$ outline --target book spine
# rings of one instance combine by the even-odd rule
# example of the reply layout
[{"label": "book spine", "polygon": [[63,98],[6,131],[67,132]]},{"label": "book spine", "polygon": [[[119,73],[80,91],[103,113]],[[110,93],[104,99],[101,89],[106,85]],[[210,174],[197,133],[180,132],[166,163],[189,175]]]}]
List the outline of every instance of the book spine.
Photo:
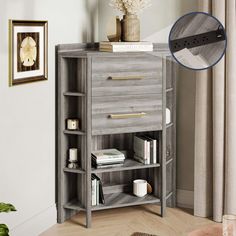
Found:
[{"label": "book spine", "polygon": [[146,140],[146,154],[147,164],[150,164],[150,142],[149,141],[147,142]]},{"label": "book spine", "polygon": [[153,164],[156,164],[157,162],[157,140],[153,140]]},{"label": "book spine", "polygon": [[92,179],[92,206],[95,206],[96,204],[96,179]]},{"label": "book spine", "polygon": [[154,149],[153,145],[153,141],[148,142],[150,143],[150,163],[153,163],[154,159],[153,161],[153,147]]},{"label": "book spine", "polygon": [[153,46],[151,45],[112,45],[112,50],[115,52],[130,51],[151,51],[153,50]]},{"label": "book spine", "polygon": [[99,180],[96,179],[96,205],[99,205]]}]

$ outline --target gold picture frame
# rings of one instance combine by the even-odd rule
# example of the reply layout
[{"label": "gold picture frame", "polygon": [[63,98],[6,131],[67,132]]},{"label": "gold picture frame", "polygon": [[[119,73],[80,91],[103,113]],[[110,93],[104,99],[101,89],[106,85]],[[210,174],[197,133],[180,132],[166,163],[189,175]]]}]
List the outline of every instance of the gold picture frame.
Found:
[{"label": "gold picture frame", "polygon": [[43,81],[48,79],[48,21],[16,20],[9,20],[9,86],[17,85],[39,81]]}]

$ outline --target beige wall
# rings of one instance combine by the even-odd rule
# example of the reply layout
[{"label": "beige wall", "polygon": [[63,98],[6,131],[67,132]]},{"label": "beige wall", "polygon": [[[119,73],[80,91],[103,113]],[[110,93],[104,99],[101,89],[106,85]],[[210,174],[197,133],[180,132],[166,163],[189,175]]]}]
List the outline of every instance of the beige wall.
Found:
[{"label": "beige wall", "polygon": [[[61,0],[0,0],[0,33],[1,37],[0,44],[0,105],[1,109],[0,124],[0,202],[10,202],[16,206],[17,212],[6,214],[0,214],[1,222],[8,224],[11,230],[11,236],[37,236],[44,230],[56,222],[55,189],[55,45],[62,43],[74,43],[78,42],[89,41],[94,38],[93,34],[94,32],[96,37],[98,19],[97,18],[97,0],[71,0],[67,1]],[[31,20],[48,20],[49,30],[49,40],[48,81],[8,87],[8,19]]]},{"label": "beige wall", "polygon": [[[194,111],[195,89],[195,82],[194,73],[187,69],[181,68],[179,77],[177,81],[178,90],[177,91],[178,96],[177,105],[177,188],[179,189],[193,191],[193,172],[194,158],[193,154],[194,148],[193,149],[194,141]],[[197,10],[197,0],[152,0],[152,7],[146,10],[140,15],[141,25],[141,39],[156,42],[168,42],[168,35],[172,25],[182,14]],[[106,30],[107,24],[112,17],[120,13],[108,6],[109,0],[99,0],[99,40],[106,40]]]}]

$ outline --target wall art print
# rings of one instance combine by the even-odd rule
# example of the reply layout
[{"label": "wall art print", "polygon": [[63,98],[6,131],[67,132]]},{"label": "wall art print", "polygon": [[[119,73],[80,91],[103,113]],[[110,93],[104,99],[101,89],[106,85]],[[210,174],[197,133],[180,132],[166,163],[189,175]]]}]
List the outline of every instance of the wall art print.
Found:
[{"label": "wall art print", "polygon": [[48,60],[47,62],[48,52],[48,21],[36,21],[14,20],[10,20],[9,23],[9,85],[11,86],[26,83],[38,81],[47,80]]}]

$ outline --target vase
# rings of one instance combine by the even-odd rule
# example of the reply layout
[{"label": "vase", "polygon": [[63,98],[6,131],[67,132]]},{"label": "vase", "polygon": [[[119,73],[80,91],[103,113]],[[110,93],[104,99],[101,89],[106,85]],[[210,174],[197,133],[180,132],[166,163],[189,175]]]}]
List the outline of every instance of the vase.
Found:
[{"label": "vase", "polygon": [[127,14],[123,16],[122,25],[122,41],[129,42],[136,42],[140,41],[140,22],[137,16],[138,15],[131,14]]}]

